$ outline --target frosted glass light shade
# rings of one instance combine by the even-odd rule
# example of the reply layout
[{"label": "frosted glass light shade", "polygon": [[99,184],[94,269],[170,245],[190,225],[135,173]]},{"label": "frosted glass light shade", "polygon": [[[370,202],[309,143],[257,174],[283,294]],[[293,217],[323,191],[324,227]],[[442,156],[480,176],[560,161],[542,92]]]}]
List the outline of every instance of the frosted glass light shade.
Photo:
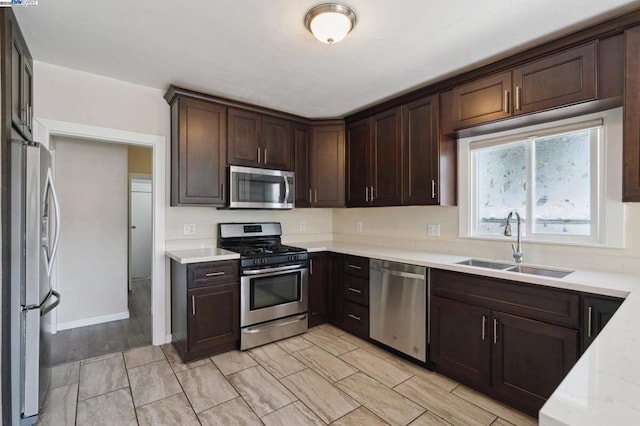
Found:
[{"label": "frosted glass light shade", "polygon": [[305,18],[305,24],[311,33],[320,41],[327,44],[333,44],[342,40],[352,29],[355,24],[356,16],[354,12],[346,6],[335,4],[321,4],[311,9],[307,14]]}]

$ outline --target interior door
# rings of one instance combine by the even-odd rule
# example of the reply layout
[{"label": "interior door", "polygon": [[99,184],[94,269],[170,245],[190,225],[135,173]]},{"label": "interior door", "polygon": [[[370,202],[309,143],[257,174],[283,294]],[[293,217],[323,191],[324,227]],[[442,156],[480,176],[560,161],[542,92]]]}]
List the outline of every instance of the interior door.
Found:
[{"label": "interior door", "polygon": [[152,222],[152,204],[151,179],[131,178],[130,205],[130,243],[131,247],[130,270],[130,277],[132,280],[150,278],[151,274]]}]

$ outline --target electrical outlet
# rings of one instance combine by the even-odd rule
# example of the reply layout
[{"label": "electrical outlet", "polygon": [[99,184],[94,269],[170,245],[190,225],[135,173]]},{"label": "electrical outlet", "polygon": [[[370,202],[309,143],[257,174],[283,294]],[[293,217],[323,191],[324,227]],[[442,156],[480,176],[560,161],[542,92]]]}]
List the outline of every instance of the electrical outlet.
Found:
[{"label": "electrical outlet", "polygon": [[194,224],[183,224],[182,227],[182,234],[185,235],[195,235],[196,233],[196,225]]},{"label": "electrical outlet", "polygon": [[427,232],[428,236],[433,237],[439,237],[440,235],[440,225],[438,224],[429,224],[427,230]]},{"label": "electrical outlet", "polygon": [[305,231],[306,229],[306,225],[304,221],[300,221],[299,224],[299,231]]},{"label": "electrical outlet", "polygon": [[362,232],[363,224],[364,223],[360,220],[358,221],[356,221],[355,224],[356,232]]}]

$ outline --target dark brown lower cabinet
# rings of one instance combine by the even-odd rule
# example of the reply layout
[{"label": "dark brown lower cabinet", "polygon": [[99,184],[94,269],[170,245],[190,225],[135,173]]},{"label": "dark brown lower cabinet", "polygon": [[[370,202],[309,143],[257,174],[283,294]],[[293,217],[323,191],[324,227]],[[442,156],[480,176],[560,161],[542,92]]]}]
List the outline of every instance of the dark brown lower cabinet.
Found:
[{"label": "dark brown lower cabinet", "polygon": [[489,380],[490,374],[490,345],[488,330],[490,313],[488,309],[433,296],[431,300],[431,359],[436,366],[437,371],[464,383],[481,387]]},{"label": "dark brown lower cabinet", "polygon": [[189,351],[200,351],[204,349],[231,344],[233,345],[239,337],[239,285],[235,283],[208,286],[188,291],[188,316],[188,345]]},{"label": "dark brown lower cabinet", "polygon": [[311,253],[309,263],[309,289],[308,293],[309,297],[308,308],[308,325],[310,328],[327,322],[328,301],[327,270],[327,255],[324,253]]},{"label": "dark brown lower cabinet", "polygon": [[623,299],[603,296],[588,295],[584,295],[582,299],[583,314],[582,343],[581,352],[585,351],[608,322],[623,302]]},{"label": "dark brown lower cabinet", "polygon": [[184,363],[235,349],[239,343],[239,312],[240,300],[239,267],[237,260],[183,264],[171,261],[171,296],[172,342]]},{"label": "dark brown lower cabinet", "polygon": [[432,295],[431,300],[431,340],[430,345],[431,359],[436,371],[489,395],[533,416],[537,416],[538,411],[577,361],[580,345],[580,336],[578,316],[579,294],[521,283],[432,269],[431,274]]},{"label": "dark brown lower cabinet", "polygon": [[491,392],[523,411],[536,416],[538,411],[576,362],[578,357],[578,330],[545,323],[499,312],[493,312],[491,320],[491,369],[492,373]]}]

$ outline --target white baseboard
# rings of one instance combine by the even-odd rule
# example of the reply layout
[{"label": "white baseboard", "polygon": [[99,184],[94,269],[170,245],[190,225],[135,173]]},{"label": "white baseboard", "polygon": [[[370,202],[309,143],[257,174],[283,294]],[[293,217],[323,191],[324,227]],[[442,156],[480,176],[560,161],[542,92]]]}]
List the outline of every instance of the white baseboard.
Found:
[{"label": "white baseboard", "polygon": [[97,324],[119,320],[128,319],[130,315],[128,310],[118,313],[94,317],[78,320],[58,323],[57,328],[58,331],[63,330],[70,329],[92,325]]}]

